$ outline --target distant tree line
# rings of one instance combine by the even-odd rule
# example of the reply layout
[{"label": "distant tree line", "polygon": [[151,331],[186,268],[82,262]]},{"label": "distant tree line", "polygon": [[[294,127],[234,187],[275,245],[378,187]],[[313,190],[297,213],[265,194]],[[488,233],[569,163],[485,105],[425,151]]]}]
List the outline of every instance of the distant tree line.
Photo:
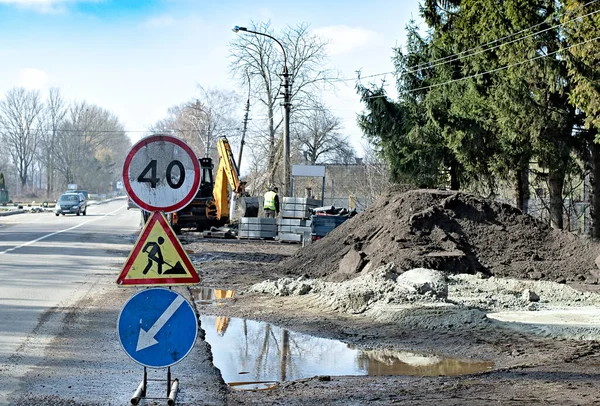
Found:
[{"label": "distant tree line", "polygon": [[121,176],[121,170],[124,158],[131,145],[123,126],[114,114],[98,106],[82,101],[68,103],[64,99],[59,89],[51,88],[45,98],[38,91],[14,88],[7,91],[0,103],[0,170],[8,174],[12,174],[12,181],[7,178],[7,188],[13,188],[11,195],[53,198],[65,190],[68,184],[77,184],[93,193],[104,193],[111,190],[112,186]]},{"label": "distant tree line", "polygon": [[548,206],[551,226],[563,229],[563,200],[569,179],[589,177],[592,226],[591,235],[600,238],[600,136],[600,2],[576,0],[422,0],[419,11],[426,24],[426,30],[412,22],[407,26],[407,46],[395,50],[395,79],[399,96],[395,101],[386,96],[385,84],[359,82],[357,89],[367,110],[358,119],[363,130],[389,164],[395,181],[409,181],[425,187],[447,187],[453,189],[473,189],[493,195],[501,182],[512,184],[517,206],[526,211],[529,197],[529,181],[532,177],[545,184],[548,192]]}]

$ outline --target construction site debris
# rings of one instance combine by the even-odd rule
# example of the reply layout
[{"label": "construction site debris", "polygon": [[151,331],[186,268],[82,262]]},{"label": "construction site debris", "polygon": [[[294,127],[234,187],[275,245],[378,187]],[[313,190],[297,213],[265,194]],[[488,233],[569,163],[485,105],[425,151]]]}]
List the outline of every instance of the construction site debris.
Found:
[{"label": "construction site debris", "polygon": [[415,268],[433,269],[456,274],[462,273],[536,280],[598,282],[598,270],[595,261],[600,253],[600,244],[565,231],[556,230],[511,206],[462,192],[418,189],[414,190],[390,190],[363,212],[346,221],[319,241],[301,249],[290,259],[280,264],[281,271],[289,275],[304,275],[323,278],[330,281],[340,281],[356,277],[386,264],[394,263],[400,273]]}]

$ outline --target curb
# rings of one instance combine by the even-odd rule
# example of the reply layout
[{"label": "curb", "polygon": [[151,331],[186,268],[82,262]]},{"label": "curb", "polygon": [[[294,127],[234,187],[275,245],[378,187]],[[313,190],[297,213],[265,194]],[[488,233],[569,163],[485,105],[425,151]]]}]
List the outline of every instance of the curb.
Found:
[{"label": "curb", "polygon": [[25,210],[11,210],[13,211],[0,212],[0,217],[14,215],[16,214],[20,214],[25,213]]},{"label": "curb", "polygon": [[[19,210],[14,210],[2,212],[0,212],[0,217],[8,216],[13,215],[26,213],[30,212],[28,210],[18,209]],[[93,201],[89,202],[88,206],[93,206],[102,204],[117,200],[125,199],[124,195],[123,197],[120,197],[112,198],[100,201]],[[44,212],[52,212],[55,210],[51,209],[49,210],[44,210]]]},{"label": "curb", "polygon": [[116,198],[112,198],[99,201],[89,201],[88,205],[98,205],[109,202],[118,200],[125,199],[125,197],[114,197]]}]

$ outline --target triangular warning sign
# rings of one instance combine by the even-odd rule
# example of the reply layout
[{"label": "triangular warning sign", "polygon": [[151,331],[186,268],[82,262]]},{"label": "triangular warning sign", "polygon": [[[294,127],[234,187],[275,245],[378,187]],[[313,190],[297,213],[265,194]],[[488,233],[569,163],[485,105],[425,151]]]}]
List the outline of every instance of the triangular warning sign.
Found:
[{"label": "triangular warning sign", "polygon": [[149,219],[143,229],[117,280],[117,284],[121,286],[126,285],[138,286],[143,285],[183,285],[198,284],[200,280],[199,276],[189,258],[165,217],[161,212],[154,212]]}]

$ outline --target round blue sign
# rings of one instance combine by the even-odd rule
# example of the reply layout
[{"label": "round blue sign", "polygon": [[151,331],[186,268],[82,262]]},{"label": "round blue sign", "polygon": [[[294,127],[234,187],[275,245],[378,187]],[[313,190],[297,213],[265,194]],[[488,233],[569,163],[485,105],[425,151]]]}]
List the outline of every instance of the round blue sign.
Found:
[{"label": "round blue sign", "polygon": [[195,312],[189,302],[181,295],[174,291],[163,288],[152,288],[141,291],[130,298],[121,311],[117,324],[118,335],[123,349],[134,361],[146,367],[161,368],[171,366],[182,360],[192,349],[197,336],[198,322]]}]

